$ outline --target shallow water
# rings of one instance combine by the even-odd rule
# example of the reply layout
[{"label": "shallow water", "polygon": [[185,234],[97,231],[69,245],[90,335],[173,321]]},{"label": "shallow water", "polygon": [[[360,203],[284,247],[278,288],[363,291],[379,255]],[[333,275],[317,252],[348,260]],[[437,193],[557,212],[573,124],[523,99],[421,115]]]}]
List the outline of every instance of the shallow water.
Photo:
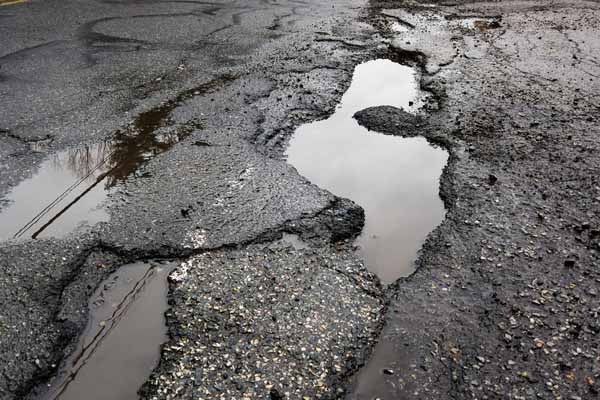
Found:
[{"label": "shallow water", "polygon": [[60,216],[60,223],[50,224],[40,236],[63,236],[75,229],[78,225],[89,224],[108,220],[108,214],[97,206],[106,198],[107,193],[102,184],[96,181],[106,172],[105,165],[95,168],[101,159],[102,153],[98,145],[64,151],[53,155],[41,163],[38,170],[32,177],[21,182],[5,197],[9,202],[8,206],[0,210],[0,240],[13,238],[30,237],[45,225],[63,209],[73,202],[72,206]]},{"label": "shallow water", "polygon": [[404,138],[371,132],[359,125],[352,117],[355,112],[371,106],[390,105],[414,112],[421,104],[423,97],[419,91],[414,69],[386,60],[374,60],[356,67],[351,85],[334,114],[326,120],[303,125],[295,132],[287,151],[287,159],[300,173],[313,183],[339,196],[351,199],[364,208],[366,220],[364,230],[356,242],[369,269],[378,275],[383,283],[391,283],[400,277],[409,275],[413,270],[413,262],[425,238],[442,220],[445,213],[442,201],[439,197],[439,177],[448,157],[447,152],[432,146],[423,138]]},{"label": "shallow water", "polygon": [[60,371],[50,384],[50,390],[39,400],[107,400],[129,400],[138,398],[137,391],[145,381],[159,361],[161,344],[167,341],[167,330],[163,313],[167,310],[167,276],[173,266],[144,263],[137,263],[122,267],[103,282],[90,301],[90,314],[87,328],[79,339],[78,345],[75,351],[65,362]]},{"label": "shallow water", "polygon": [[145,162],[160,153],[166,151],[186,135],[188,131],[169,131],[165,128],[168,124],[167,116],[169,111],[158,108],[141,114],[128,130],[117,131],[109,141],[69,149],[52,154],[41,164],[33,175],[16,186],[5,198],[9,205],[0,210],[0,240],[15,238],[62,237],[84,225],[92,225],[109,219],[108,215],[101,205],[117,182],[124,180]]},{"label": "shallow water", "polygon": [[[335,112],[329,119],[305,125],[298,129],[291,141],[287,153],[289,162],[304,176],[317,185],[337,195],[351,199],[364,208],[366,221],[362,234],[355,240],[368,268],[379,276],[383,283],[390,283],[413,272],[413,263],[426,236],[443,220],[445,212],[439,193],[439,179],[448,158],[447,151],[431,146],[424,138],[403,138],[370,132],[359,125],[352,117],[355,112],[371,106],[390,105],[414,112],[421,103],[422,98],[419,92],[414,70],[387,60],[375,60],[357,66],[350,87]],[[382,338],[376,347],[368,363],[354,378],[354,387],[347,400],[394,399],[394,395],[387,384],[386,373],[394,373],[386,369],[393,363],[399,363],[393,344]]]}]

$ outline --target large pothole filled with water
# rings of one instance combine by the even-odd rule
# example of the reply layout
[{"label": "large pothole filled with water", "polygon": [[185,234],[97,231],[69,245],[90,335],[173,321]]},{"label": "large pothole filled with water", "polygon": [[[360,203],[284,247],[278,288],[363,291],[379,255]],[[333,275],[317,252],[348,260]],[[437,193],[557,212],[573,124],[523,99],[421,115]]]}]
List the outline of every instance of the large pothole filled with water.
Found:
[{"label": "large pothole filled with water", "polygon": [[[415,69],[386,60],[373,60],[357,66],[350,87],[332,116],[328,119],[301,126],[294,135],[287,151],[288,162],[297,168],[299,173],[315,184],[339,196],[353,200],[365,209],[365,226],[356,243],[368,269],[375,273],[385,285],[412,274],[417,254],[427,236],[444,218],[445,210],[439,195],[439,179],[448,159],[446,151],[430,144],[422,137],[405,137],[391,136],[369,131],[352,118],[357,111],[376,106],[394,106],[410,113],[417,113],[425,98],[419,89]],[[389,363],[397,361],[393,345],[382,339],[376,346],[368,363],[355,375],[350,400],[392,399],[384,383]]]},{"label": "large pothole filled with water", "polygon": [[368,107],[390,105],[415,114],[423,103],[424,95],[419,91],[415,69],[386,60],[373,60],[357,66],[350,87],[343,97],[335,112],[330,118],[301,126],[291,140],[287,152],[287,160],[305,177],[313,183],[339,196],[353,200],[365,210],[365,225],[362,233],[356,240],[360,253],[369,269],[377,275],[383,283],[391,283],[399,278],[410,274],[419,249],[427,236],[444,218],[445,210],[439,195],[439,179],[448,158],[447,152],[430,144],[422,137],[403,138],[371,132],[359,125],[353,117],[355,113]]}]

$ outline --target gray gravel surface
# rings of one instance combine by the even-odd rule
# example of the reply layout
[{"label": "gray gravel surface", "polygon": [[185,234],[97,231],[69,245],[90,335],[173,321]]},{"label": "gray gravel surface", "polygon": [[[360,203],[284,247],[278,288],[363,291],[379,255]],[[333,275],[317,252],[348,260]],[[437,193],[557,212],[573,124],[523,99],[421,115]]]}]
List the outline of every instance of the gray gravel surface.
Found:
[{"label": "gray gravel surface", "polygon": [[283,242],[268,247],[253,246],[240,250],[214,252],[191,258],[170,275],[171,287],[171,307],[167,315],[171,341],[163,347],[162,361],[144,389],[144,398],[175,399],[199,398],[210,399],[233,398],[337,398],[343,391],[344,379],[365,361],[365,350],[372,346],[381,325],[383,304],[380,286],[360,262],[346,251],[314,250],[297,250]]}]

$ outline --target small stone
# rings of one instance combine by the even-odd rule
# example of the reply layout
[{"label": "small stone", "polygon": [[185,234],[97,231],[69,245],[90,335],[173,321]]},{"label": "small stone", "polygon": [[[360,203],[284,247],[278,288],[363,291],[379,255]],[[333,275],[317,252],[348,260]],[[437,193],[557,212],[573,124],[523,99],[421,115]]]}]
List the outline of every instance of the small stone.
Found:
[{"label": "small stone", "polygon": [[273,388],[270,392],[270,399],[273,400],[282,400],[285,398],[277,391],[278,390]]},{"label": "small stone", "polygon": [[591,386],[595,383],[593,378],[589,376],[587,378],[586,376],[586,380],[585,378],[587,384]]},{"label": "small stone", "polygon": [[384,369],[383,370],[382,372],[387,375],[394,375],[394,370],[390,369],[386,369],[388,368]]}]

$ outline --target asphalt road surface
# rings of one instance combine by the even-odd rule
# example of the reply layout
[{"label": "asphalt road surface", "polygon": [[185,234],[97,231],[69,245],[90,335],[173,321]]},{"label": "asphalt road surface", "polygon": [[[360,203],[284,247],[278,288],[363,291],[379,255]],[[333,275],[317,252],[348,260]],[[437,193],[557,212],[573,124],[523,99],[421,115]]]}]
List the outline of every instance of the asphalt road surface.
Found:
[{"label": "asphalt road surface", "polygon": [[[279,1],[90,1],[0,1],[0,399],[47,398],[87,326],[91,300],[121,266],[164,259],[177,265],[169,277],[168,341],[160,350],[160,361],[146,381],[135,384],[141,398],[181,399],[447,399],[595,399],[600,391],[600,183],[599,178],[600,6],[596,1],[429,2],[391,0]],[[361,206],[312,184],[284,160],[287,145],[299,125],[330,117],[350,84],[356,65],[380,57],[413,67],[426,100],[415,115],[394,107],[370,107],[355,114],[358,123],[376,133],[406,137],[421,136],[450,154],[438,188],[446,210],[444,222],[431,232],[415,259],[416,272],[384,287],[353,246],[366,218]]]}]

